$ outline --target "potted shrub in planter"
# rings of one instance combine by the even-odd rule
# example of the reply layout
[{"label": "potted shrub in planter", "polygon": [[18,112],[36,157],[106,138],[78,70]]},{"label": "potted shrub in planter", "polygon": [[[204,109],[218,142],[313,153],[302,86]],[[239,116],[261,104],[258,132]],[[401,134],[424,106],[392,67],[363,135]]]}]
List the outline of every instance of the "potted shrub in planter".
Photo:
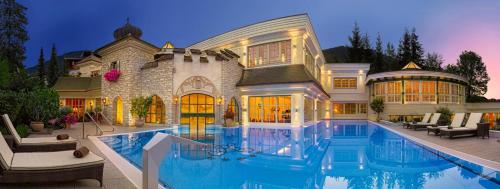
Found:
[{"label": "potted shrub in planter", "polygon": [[139,96],[141,97],[136,97],[131,100],[131,112],[132,116],[136,117],[135,122],[135,126],[140,127],[142,127],[143,126],[145,122],[144,118],[146,117],[148,110],[152,102],[152,97],[145,97]]},{"label": "potted shrub in planter", "polygon": [[44,127],[44,122],[51,117],[55,117],[58,112],[59,106],[58,100],[58,96],[57,92],[52,89],[47,89],[43,88],[41,89],[37,89],[30,92],[26,93],[26,103],[25,105],[26,111],[31,120],[30,125],[33,131],[38,132],[42,131]]},{"label": "potted shrub in planter", "polygon": [[384,102],[382,98],[378,97],[374,99],[373,99],[371,103],[370,104],[371,109],[377,113],[377,122],[381,121],[380,120],[380,112],[381,114],[384,110]]},{"label": "potted shrub in planter", "polygon": [[228,110],[227,110],[224,115],[225,126],[228,127],[229,127],[233,126],[233,122],[235,115],[232,111]]},{"label": "potted shrub in planter", "polygon": [[73,110],[71,107],[67,106],[63,107],[59,110],[60,116],[60,124],[65,126],[63,127],[65,128],[69,128],[78,121],[77,117],[74,115],[73,114]]}]

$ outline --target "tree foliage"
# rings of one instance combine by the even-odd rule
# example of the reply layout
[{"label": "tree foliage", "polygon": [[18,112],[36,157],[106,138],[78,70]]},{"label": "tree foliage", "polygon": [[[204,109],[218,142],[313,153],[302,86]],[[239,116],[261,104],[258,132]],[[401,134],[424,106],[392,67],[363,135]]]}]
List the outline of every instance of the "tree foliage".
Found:
[{"label": "tree foliage", "polygon": [[1,57],[0,58],[0,89],[3,89],[8,87],[10,78],[9,67],[7,60]]},{"label": "tree foliage", "polygon": [[59,72],[58,67],[56,49],[54,44],[52,47],[52,49],[50,59],[48,64],[47,79],[48,86],[50,87],[54,85],[56,83],[59,76]]},{"label": "tree foliage", "polygon": [[45,69],[45,61],[44,57],[43,48],[41,48],[40,51],[40,55],[38,60],[37,75],[40,80],[40,81],[43,85],[45,82],[45,76],[46,78]]},{"label": "tree foliage", "polygon": [[399,43],[398,49],[397,60],[398,58],[399,68],[405,67],[404,66],[411,61],[411,35],[407,29],[406,29]]},{"label": "tree foliage", "polygon": [[376,73],[384,71],[384,67],[385,63],[384,54],[382,44],[382,40],[380,34],[378,34],[377,37],[375,45],[375,51],[374,64],[373,62],[371,69],[369,70],[375,73]]},{"label": "tree foliage", "polygon": [[485,94],[488,90],[487,85],[490,79],[487,72],[486,67],[483,61],[481,56],[476,53],[472,51],[464,51],[459,57],[457,64],[457,68],[458,74],[465,78],[469,82],[469,86],[466,91],[467,97],[477,96],[481,96]]},{"label": "tree foliage", "polygon": [[442,66],[444,62],[443,58],[440,54],[436,53],[427,53],[422,65],[425,70],[436,71],[443,71],[443,70]]},{"label": "tree foliage", "polygon": [[380,117],[380,112],[381,114],[384,110],[384,101],[381,97],[378,97],[374,98],[370,104],[371,109],[377,113],[377,121]]},{"label": "tree foliage", "polygon": [[348,55],[349,55],[349,61],[352,62],[361,62],[362,58],[362,45],[360,29],[357,23],[358,22],[355,22],[353,30],[351,36],[348,37],[350,43]]},{"label": "tree foliage", "polygon": [[16,73],[24,71],[24,67],[22,62],[25,58],[25,50],[24,43],[29,39],[28,34],[25,28],[28,22],[25,12],[27,8],[13,0],[0,0],[0,57],[4,57],[7,61],[9,65],[9,73]]}]

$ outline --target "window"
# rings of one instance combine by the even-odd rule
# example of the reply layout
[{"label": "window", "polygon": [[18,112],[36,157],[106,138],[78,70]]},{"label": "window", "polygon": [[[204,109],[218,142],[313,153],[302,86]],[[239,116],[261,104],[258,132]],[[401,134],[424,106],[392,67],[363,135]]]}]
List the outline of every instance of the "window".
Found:
[{"label": "window", "polygon": [[401,102],[401,83],[400,81],[396,81],[394,82],[387,82],[387,97],[386,102],[394,102],[396,103]]},{"label": "window", "polygon": [[356,89],[357,87],[357,78],[353,77],[351,78],[334,78],[334,88],[339,89]]},{"label": "window", "polygon": [[96,71],[91,71],[91,75],[89,76],[94,77],[95,77],[100,75],[100,71],[98,70],[94,70]]},{"label": "window", "polygon": [[436,102],[436,82],[434,81],[422,81],[422,102]]},{"label": "window", "polygon": [[380,98],[384,99],[385,102],[385,97],[386,91],[385,93],[386,83],[375,83],[374,86],[374,95],[376,98]]},{"label": "window", "polygon": [[74,98],[67,98],[65,102],[65,106],[68,106],[72,108],[74,112],[76,112],[79,117],[83,117],[84,112],[85,100],[86,99]]},{"label": "window", "polygon": [[234,116],[234,121],[239,121],[239,107],[235,98],[233,97],[228,105],[228,111],[230,111],[234,113],[235,117]]},{"label": "window", "polygon": [[189,94],[181,97],[181,124],[190,124],[190,119],[204,119],[206,124],[212,124],[215,122],[214,115],[214,97],[207,95],[203,94],[193,93],[194,94]]},{"label": "window", "polygon": [[459,84],[452,83],[448,82],[440,82],[442,81],[438,82],[438,87],[439,103],[449,103],[460,104],[462,101],[464,97],[464,87]]},{"label": "window", "polygon": [[291,63],[291,43],[290,39],[285,41],[282,41],[262,44],[248,47],[248,67],[252,67],[271,64]]},{"label": "window", "polygon": [[291,123],[291,96],[253,96],[249,98],[249,117],[250,122],[278,123]]},{"label": "window", "polygon": [[118,69],[119,71],[120,67],[119,61],[113,61],[115,62],[111,62],[110,65],[109,69],[111,70],[112,69]]},{"label": "window", "polygon": [[158,124],[165,123],[165,107],[163,102],[161,98],[155,95],[153,96],[152,97],[152,101],[151,106],[149,106],[145,121],[147,123],[156,123]]},{"label": "window", "polygon": [[335,103],[334,106],[334,114],[366,114],[367,112],[367,104],[365,103]]},{"label": "window", "polygon": [[420,98],[419,91],[420,85],[420,81],[405,81],[405,102],[411,103],[415,102],[419,102]]}]

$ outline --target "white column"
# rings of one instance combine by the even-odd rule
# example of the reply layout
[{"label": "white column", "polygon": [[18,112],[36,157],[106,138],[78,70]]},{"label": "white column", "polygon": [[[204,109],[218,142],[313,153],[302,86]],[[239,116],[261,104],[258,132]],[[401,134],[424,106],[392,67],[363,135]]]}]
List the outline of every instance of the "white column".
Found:
[{"label": "white column", "polygon": [[292,107],[291,105],[292,111],[292,126],[300,126],[304,125],[304,98],[305,98],[303,93],[299,93],[297,94],[293,94],[291,95]]}]

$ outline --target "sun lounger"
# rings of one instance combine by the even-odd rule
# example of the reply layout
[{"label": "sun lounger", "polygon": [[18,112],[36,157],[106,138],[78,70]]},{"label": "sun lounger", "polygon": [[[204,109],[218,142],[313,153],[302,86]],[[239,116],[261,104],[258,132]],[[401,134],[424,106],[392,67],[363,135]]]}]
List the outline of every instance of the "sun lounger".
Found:
[{"label": "sun lounger", "polygon": [[482,113],[471,113],[469,117],[465,126],[466,127],[455,128],[451,129],[447,128],[440,129],[440,136],[449,136],[449,138],[453,138],[455,136],[464,135],[468,135],[473,136],[477,135],[477,124],[480,123],[482,117]]},{"label": "sun lounger", "polygon": [[455,113],[454,117],[451,123],[451,125],[443,126],[427,126],[427,130],[429,135],[431,131],[432,132],[436,135],[438,135],[441,128],[442,129],[450,127],[455,128],[460,128],[462,124],[465,117],[465,113]]},{"label": "sun lounger", "polygon": [[73,150],[68,151],[48,152],[14,153],[8,146],[0,132],[0,164],[2,169],[0,173],[0,183],[32,183],[55,182],[59,182],[72,181],[82,179],[95,179],[99,181],[101,187],[102,185],[104,159],[91,152],[82,158],[77,158],[73,156]]},{"label": "sun lounger", "polygon": [[414,123],[407,123],[403,126],[406,126],[406,128],[410,128],[410,125],[415,124],[427,124],[429,121],[431,117],[432,113],[425,113],[423,118],[420,122]]},{"label": "sun lounger", "polygon": [[14,127],[8,115],[4,114],[2,117],[5,124],[8,129],[13,136],[15,145],[13,150],[16,152],[48,152],[55,151],[72,150],[76,150],[76,139],[72,138],[71,137],[65,140],[59,140],[55,137],[50,137],[28,138],[21,138]]},{"label": "sun lounger", "polygon": [[441,115],[441,113],[434,113],[431,119],[428,123],[422,123],[410,124],[410,128],[415,130],[423,128],[427,128],[429,126],[436,126],[439,119]]}]

